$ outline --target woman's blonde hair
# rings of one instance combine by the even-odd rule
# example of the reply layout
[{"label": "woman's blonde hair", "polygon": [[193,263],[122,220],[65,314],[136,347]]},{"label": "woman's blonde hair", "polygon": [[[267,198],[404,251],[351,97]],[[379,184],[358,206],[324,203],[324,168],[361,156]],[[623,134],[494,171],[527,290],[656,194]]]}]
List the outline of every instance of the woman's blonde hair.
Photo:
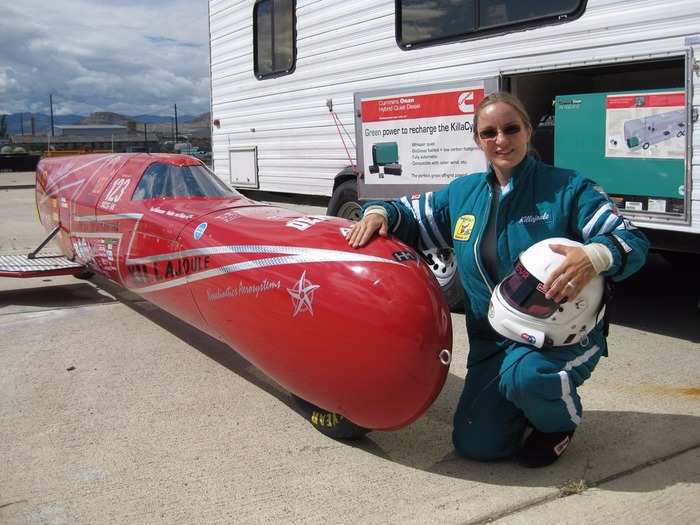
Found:
[{"label": "woman's blonde hair", "polygon": [[511,106],[519,115],[525,126],[528,130],[532,131],[532,125],[526,109],[520,100],[515,96],[507,92],[494,92],[485,97],[478,105],[474,115],[473,132],[474,139],[477,144],[479,143],[478,126],[478,120],[481,112],[488,106],[498,102],[502,102]]}]

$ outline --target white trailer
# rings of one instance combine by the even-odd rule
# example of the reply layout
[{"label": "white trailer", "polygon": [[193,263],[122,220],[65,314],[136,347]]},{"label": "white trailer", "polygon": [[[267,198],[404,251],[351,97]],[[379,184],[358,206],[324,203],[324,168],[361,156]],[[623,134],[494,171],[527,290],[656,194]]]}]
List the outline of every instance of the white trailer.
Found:
[{"label": "white trailer", "polygon": [[[685,116],[685,132],[675,140],[683,143],[668,155],[681,182],[671,184],[675,194],[652,195],[649,181],[637,189],[633,178],[612,193],[606,186],[615,186],[617,168],[601,175],[603,188],[616,198],[629,216],[648,233],[656,248],[700,253],[700,143],[697,120],[699,104],[700,1],[696,0],[544,0],[533,2],[515,0],[209,0],[213,169],[230,186],[274,192],[331,196],[328,214],[357,217],[357,202],[369,197],[395,197],[407,192],[430,190],[446,181],[406,177],[412,161],[383,137],[372,142],[374,159],[364,163],[361,102],[367,99],[434,92],[462,86],[511,91],[523,100],[535,126],[534,145],[544,160],[555,161],[556,119],[552,108],[556,100],[566,110],[581,102],[580,94],[604,94],[608,98],[629,93],[675,93]],[[654,147],[642,151],[662,166],[649,177],[668,180],[664,154],[646,153]],[[634,155],[614,152],[616,137],[600,148],[602,159]],[[469,130],[463,130],[465,145],[474,145]],[[607,120],[612,110],[603,110]]]}]

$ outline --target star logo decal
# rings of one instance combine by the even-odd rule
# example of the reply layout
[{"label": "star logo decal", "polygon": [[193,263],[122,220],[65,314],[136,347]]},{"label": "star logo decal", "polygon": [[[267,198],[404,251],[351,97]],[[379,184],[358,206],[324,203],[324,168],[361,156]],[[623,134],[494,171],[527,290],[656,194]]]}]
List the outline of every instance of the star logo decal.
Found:
[{"label": "star logo decal", "polygon": [[307,311],[313,316],[313,296],[316,289],[320,288],[320,285],[313,284],[311,281],[306,278],[306,271],[304,271],[299,279],[292,288],[287,289],[293,302],[294,308],[293,313],[293,317],[297,316],[297,314]]}]

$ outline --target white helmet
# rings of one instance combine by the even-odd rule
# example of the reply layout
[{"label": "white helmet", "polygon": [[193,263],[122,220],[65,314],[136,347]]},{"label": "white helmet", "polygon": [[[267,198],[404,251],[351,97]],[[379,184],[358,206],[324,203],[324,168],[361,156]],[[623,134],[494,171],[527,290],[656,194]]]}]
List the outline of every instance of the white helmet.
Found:
[{"label": "white helmet", "polygon": [[533,245],[520,255],[511,274],[498,284],[492,295],[488,316],[492,327],[503,336],[516,341],[531,344],[539,348],[545,346],[562,346],[576,344],[588,334],[603,316],[605,308],[603,304],[604,282],[603,277],[597,276],[587,284],[577,297],[560,304],[544,296],[543,285],[550,273],[562,263],[565,257],[552,251],[549,244],[559,244],[582,247],[581,243],[564,238],[549,238]]}]

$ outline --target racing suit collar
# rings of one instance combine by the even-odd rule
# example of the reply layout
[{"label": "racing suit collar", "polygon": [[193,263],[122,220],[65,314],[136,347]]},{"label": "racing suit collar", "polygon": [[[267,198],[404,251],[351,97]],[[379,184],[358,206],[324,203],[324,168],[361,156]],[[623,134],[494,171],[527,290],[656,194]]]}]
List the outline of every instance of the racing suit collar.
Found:
[{"label": "racing suit collar", "polygon": [[[508,186],[511,190],[516,188],[520,185],[524,183],[528,176],[533,170],[537,162],[536,159],[529,155],[527,155],[513,170]],[[490,186],[499,185],[499,183],[491,164],[489,163],[486,175],[486,180]]]}]

